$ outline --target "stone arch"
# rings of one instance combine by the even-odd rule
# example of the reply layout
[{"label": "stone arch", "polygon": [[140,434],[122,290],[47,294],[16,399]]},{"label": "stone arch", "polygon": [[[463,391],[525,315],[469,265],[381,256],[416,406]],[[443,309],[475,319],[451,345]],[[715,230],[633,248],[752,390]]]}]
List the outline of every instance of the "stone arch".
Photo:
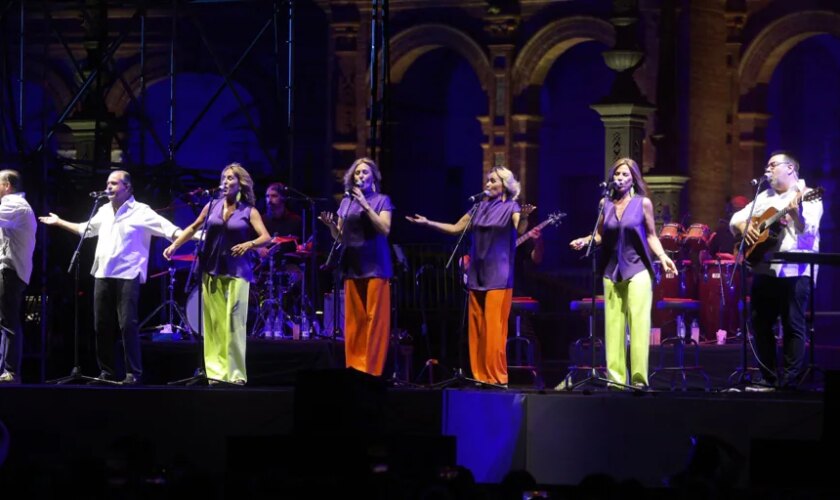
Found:
[{"label": "stone arch", "polygon": [[512,90],[514,96],[521,94],[528,87],[541,85],[555,60],[566,51],[578,44],[588,41],[598,41],[610,47],[614,45],[615,36],[614,27],[606,21],[594,17],[584,16],[573,16],[549,23],[532,36],[519,52],[512,70]]},{"label": "stone arch", "polygon": [[[774,71],[783,57],[798,44],[808,38],[822,34],[830,34],[840,39],[840,13],[828,11],[804,11],[783,16],[771,22],[754,37],[746,47],[741,58],[739,69],[739,77],[741,105],[739,109],[749,109],[751,103],[746,102],[755,89],[768,84]],[[752,103],[761,107],[758,103]]]},{"label": "stone arch", "polygon": [[[169,78],[169,58],[165,55],[151,56],[146,63],[145,71],[146,87],[148,88],[158,81]],[[116,83],[109,90],[105,97],[106,107],[117,116],[122,116],[126,111],[131,102],[131,98],[127,90],[123,85]],[[124,71],[122,75],[129,86],[132,94],[139,97],[140,93],[140,83],[141,69],[139,64],[135,64]]]},{"label": "stone arch", "polygon": [[453,27],[441,24],[423,24],[408,29],[399,33],[391,39],[391,82],[398,85],[409,67],[422,55],[437,48],[449,48],[462,56],[473,68],[485,92],[492,88],[493,74],[488,57],[483,48],[464,32]]}]

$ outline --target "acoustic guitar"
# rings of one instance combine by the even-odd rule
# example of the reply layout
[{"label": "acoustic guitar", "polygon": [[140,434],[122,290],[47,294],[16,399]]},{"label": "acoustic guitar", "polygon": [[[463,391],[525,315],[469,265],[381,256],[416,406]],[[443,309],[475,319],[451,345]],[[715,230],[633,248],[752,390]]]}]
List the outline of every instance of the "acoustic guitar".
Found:
[{"label": "acoustic guitar", "polygon": [[[752,218],[749,225],[757,227],[760,234],[757,240],[751,245],[745,245],[744,258],[749,264],[755,264],[763,260],[764,255],[778,245],[779,237],[783,229],[783,226],[780,221],[790,210],[790,207],[786,207],[782,210],[778,210],[771,206],[760,215]],[[801,199],[802,203],[807,202],[812,202],[821,199],[824,191],[823,187],[816,187],[806,192]],[[737,256],[738,248],[737,246],[734,252]]]}]

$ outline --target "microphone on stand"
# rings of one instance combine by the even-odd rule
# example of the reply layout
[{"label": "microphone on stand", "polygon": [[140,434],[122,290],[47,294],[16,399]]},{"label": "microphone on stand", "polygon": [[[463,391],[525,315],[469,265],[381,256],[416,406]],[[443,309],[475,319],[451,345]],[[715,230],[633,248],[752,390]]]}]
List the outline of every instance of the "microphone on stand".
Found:
[{"label": "microphone on stand", "polygon": [[490,192],[487,190],[485,190],[469,197],[468,196],[468,201],[472,203],[476,203],[474,202],[479,201],[484,197],[486,197],[490,196]]},{"label": "microphone on stand", "polygon": [[768,176],[766,174],[762,176],[761,177],[752,179],[750,180],[750,184],[755,187],[769,180]]},{"label": "microphone on stand", "polygon": [[111,195],[111,192],[110,192],[106,190],[104,191],[94,191],[89,193],[90,198],[100,198],[107,197]]}]

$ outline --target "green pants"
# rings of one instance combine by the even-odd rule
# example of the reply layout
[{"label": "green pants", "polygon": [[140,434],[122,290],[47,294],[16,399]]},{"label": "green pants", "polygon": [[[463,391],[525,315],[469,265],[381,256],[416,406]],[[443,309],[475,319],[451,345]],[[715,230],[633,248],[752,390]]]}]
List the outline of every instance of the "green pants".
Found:
[{"label": "green pants", "polygon": [[204,355],[206,374],[208,378],[228,382],[243,383],[247,382],[246,367],[246,346],[248,303],[250,283],[244,279],[225,276],[212,276],[204,273],[202,284],[203,309]]},{"label": "green pants", "polygon": [[649,273],[643,270],[629,279],[616,283],[604,278],[605,312],[605,349],[608,379],[623,384],[627,383],[627,373],[625,333],[629,327],[630,333],[630,384],[648,384],[648,367],[651,321],[652,285]]}]

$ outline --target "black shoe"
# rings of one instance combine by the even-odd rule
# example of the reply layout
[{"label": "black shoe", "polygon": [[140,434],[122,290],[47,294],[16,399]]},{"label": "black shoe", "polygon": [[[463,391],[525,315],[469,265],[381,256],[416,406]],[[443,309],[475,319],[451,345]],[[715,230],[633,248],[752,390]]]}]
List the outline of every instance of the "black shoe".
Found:
[{"label": "black shoe", "polygon": [[128,385],[132,386],[141,385],[141,381],[140,377],[135,376],[134,374],[128,373],[121,383],[123,384],[121,385]]}]

